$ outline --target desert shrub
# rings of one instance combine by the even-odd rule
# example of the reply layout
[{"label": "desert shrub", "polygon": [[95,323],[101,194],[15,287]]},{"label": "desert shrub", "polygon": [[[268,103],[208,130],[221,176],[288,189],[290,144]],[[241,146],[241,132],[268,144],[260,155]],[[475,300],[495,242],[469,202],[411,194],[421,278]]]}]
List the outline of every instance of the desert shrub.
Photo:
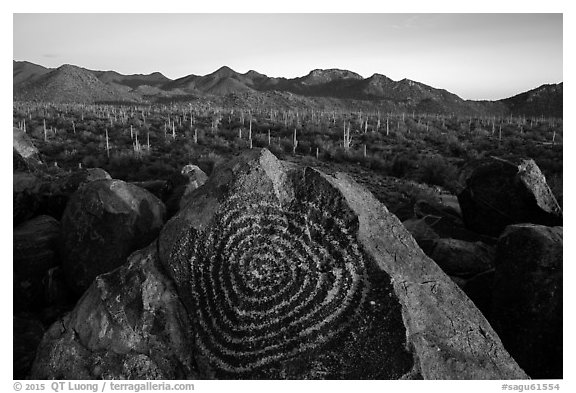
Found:
[{"label": "desert shrub", "polygon": [[173,174],[176,169],[172,166],[167,163],[160,161],[155,161],[150,163],[142,165],[142,166],[137,176],[142,180],[146,180],[167,179]]},{"label": "desert shrub", "polygon": [[274,143],[273,143],[268,147],[267,147],[274,155],[280,159],[284,158],[285,156],[285,155],[282,149],[278,144]]},{"label": "desert shrub", "polygon": [[82,159],[82,165],[83,167],[92,168],[97,168],[102,167],[105,163],[100,156],[88,155]]},{"label": "desert shrub", "polygon": [[223,157],[213,152],[209,152],[209,153],[205,155],[201,155],[198,160],[197,164],[207,175],[211,175],[215,167],[224,162],[225,160]]},{"label": "desert shrub", "polygon": [[458,140],[458,138],[454,135],[450,135],[446,137],[447,141],[447,150],[450,155],[456,157],[464,157],[466,153],[466,148],[464,144]]},{"label": "desert shrub", "polygon": [[453,192],[457,187],[456,181],[457,175],[457,168],[441,156],[434,156],[421,161],[416,176],[418,180],[431,185],[437,185],[445,188]]}]

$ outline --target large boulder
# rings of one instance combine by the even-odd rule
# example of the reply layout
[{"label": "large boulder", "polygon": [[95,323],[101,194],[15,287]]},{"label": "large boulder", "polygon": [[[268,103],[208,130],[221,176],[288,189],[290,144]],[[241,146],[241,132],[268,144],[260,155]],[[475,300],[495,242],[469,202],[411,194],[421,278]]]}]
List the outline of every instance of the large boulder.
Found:
[{"label": "large boulder", "polygon": [[64,271],[69,285],[78,293],[85,291],[97,275],[111,271],[125,262],[127,256],[134,251],[145,246],[156,238],[165,218],[165,208],[162,202],[148,191],[119,180],[96,180],[81,187],[69,200],[61,222],[61,253]]},{"label": "large boulder", "polygon": [[493,286],[491,322],[507,349],[532,378],[562,378],[563,332],[562,328],[563,314],[562,308],[563,250],[563,227],[548,227],[530,224],[509,225],[498,241],[495,276]]},{"label": "large boulder", "polygon": [[39,216],[16,227],[13,232],[13,263],[14,293],[14,309],[19,310],[28,310],[43,307],[45,299],[43,285],[43,279],[48,270],[58,264],[57,251],[60,225],[57,220],[49,216]]},{"label": "large boulder", "polygon": [[518,223],[531,223],[552,226],[562,225],[562,212],[560,207],[547,184],[544,176],[534,161],[530,159],[520,160],[516,163],[496,158],[491,158],[472,163],[465,171],[465,188],[458,196],[464,221],[467,227],[474,231],[492,236],[499,236],[506,226]]},{"label": "large boulder", "polygon": [[182,379],[192,377],[191,332],[188,328],[186,311],[179,300],[171,282],[160,270],[157,259],[156,242],[148,247],[131,255],[125,265],[110,273],[99,276],[90,287],[72,312],[52,325],[44,337],[32,369],[31,379]]},{"label": "large boulder", "polygon": [[160,261],[173,281],[188,312],[196,337],[192,351],[201,378],[357,378],[496,379],[527,378],[525,374],[504,349],[499,339],[485,319],[465,295],[420,248],[398,220],[368,192],[345,175],[329,176],[310,168],[300,168],[279,161],[267,150],[254,150],[218,168],[205,185],[192,193],[190,201],[163,229],[159,238]]}]

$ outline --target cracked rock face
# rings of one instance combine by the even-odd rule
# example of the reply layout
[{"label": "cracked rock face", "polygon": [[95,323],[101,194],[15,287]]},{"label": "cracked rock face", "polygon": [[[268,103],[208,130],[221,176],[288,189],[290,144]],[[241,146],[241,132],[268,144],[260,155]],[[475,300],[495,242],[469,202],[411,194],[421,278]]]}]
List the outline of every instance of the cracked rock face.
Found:
[{"label": "cracked rock face", "polygon": [[[146,314],[147,279],[127,280],[138,268],[133,254],[130,265],[99,278],[67,319],[49,329],[35,363],[36,377],[63,378],[58,362],[82,365],[65,377],[135,377],[129,365],[136,362],[145,377],[164,377],[162,364],[178,364],[184,378],[295,379],[395,379],[399,378],[450,379],[510,379],[527,377],[502,346],[498,336],[462,291],[423,253],[398,219],[364,189],[344,175],[328,176],[310,168],[296,167],[280,161],[266,150],[253,150],[218,168],[205,185],[191,193],[189,202],[162,230],[158,240],[158,268],[153,272],[156,280],[173,282],[172,295],[157,297],[156,310],[168,310],[166,314]],[[128,360],[135,352],[145,355],[148,347],[141,347],[155,331],[172,331],[162,346],[172,349],[144,359]],[[165,315],[160,330],[153,329],[158,315]],[[109,364],[104,368],[80,374],[95,364]],[[131,332],[145,332],[142,340]],[[115,374],[108,371],[112,364],[117,364]],[[117,355],[117,363],[105,361]]]}]

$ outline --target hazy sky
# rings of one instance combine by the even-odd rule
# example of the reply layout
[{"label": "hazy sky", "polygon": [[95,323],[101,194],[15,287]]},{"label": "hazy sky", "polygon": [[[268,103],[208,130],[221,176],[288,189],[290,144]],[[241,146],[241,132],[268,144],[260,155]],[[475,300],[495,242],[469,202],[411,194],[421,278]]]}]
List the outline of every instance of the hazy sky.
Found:
[{"label": "hazy sky", "polygon": [[305,75],[314,68],[338,68],[352,70],[366,78],[378,72],[396,80],[407,78],[448,90],[466,99],[501,99],[546,83],[557,83],[563,81],[562,14],[14,14],[14,59],[30,61],[50,68],[69,63],[96,70],[114,70],[124,74],[160,72],[173,79],[192,74],[205,75],[226,64],[240,73],[252,69],[270,76],[296,77]]}]

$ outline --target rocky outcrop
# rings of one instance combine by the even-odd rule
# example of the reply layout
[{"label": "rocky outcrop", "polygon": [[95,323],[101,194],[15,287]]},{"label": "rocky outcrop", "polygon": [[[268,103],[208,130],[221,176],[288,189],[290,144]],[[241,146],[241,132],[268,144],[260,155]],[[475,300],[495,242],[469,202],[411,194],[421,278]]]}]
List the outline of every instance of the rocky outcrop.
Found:
[{"label": "rocky outcrop", "polygon": [[562,225],[562,211],[546,182],[545,178],[534,161],[530,159],[520,160],[516,163],[496,158],[492,158],[474,162],[464,172],[465,189],[458,195],[464,221],[467,227],[473,231],[492,236],[499,236],[506,226],[519,223],[531,223],[549,226]]},{"label": "rocky outcrop", "polygon": [[506,348],[532,378],[562,378],[563,331],[562,327],[563,231],[561,227],[548,227],[530,224],[511,225],[505,230],[498,242],[495,277],[493,287],[491,322],[501,338]]},{"label": "rocky outcrop", "polygon": [[278,161],[268,150],[254,151],[219,168],[206,184],[191,195],[190,202],[163,228],[159,240],[161,262],[175,283],[179,295],[187,309],[197,337],[193,348],[200,375],[206,378],[413,378],[438,379],[523,378],[527,377],[504,349],[494,331],[466,296],[419,248],[400,222],[369,193],[344,175],[328,176],[309,168],[294,167]]},{"label": "rocky outcrop", "polygon": [[61,253],[68,284],[78,293],[83,293],[97,275],[111,271],[122,264],[130,253],[149,244],[157,236],[165,217],[165,207],[160,200],[145,190],[119,180],[98,180],[89,183],[79,189],[69,200],[61,222]]},{"label": "rocky outcrop", "polygon": [[[192,192],[189,203],[162,229],[158,242],[158,266],[154,265],[154,245],[131,256],[129,264],[98,278],[67,319],[52,326],[42,343],[32,374],[34,378],[172,378],[168,370],[178,370],[180,378],[349,379],[391,379],[402,378],[447,379],[527,378],[525,374],[505,350],[494,331],[468,298],[423,252],[398,220],[368,192],[345,175],[328,176],[316,170],[279,162],[269,151],[255,149],[218,168],[206,184]],[[156,299],[155,312],[150,313],[150,298]]]},{"label": "rocky outcrop", "polygon": [[162,274],[158,267],[156,242],[148,247],[131,255],[125,265],[112,272],[98,277],[89,288],[73,311],[50,327],[38,349],[38,354],[31,373],[31,379],[181,379],[194,377],[191,347],[192,333],[188,329],[186,312],[179,300],[170,280]]},{"label": "rocky outcrop", "polygon": [[45,304],[45,296],[42,282],[46,272],[57,264],[57,245],[59,234],[59,222],[50,216],[39,216],[22,224],[14,229],[13,236],[13,263],[14,293],[14,310],[28,310],[37,309]]}]

